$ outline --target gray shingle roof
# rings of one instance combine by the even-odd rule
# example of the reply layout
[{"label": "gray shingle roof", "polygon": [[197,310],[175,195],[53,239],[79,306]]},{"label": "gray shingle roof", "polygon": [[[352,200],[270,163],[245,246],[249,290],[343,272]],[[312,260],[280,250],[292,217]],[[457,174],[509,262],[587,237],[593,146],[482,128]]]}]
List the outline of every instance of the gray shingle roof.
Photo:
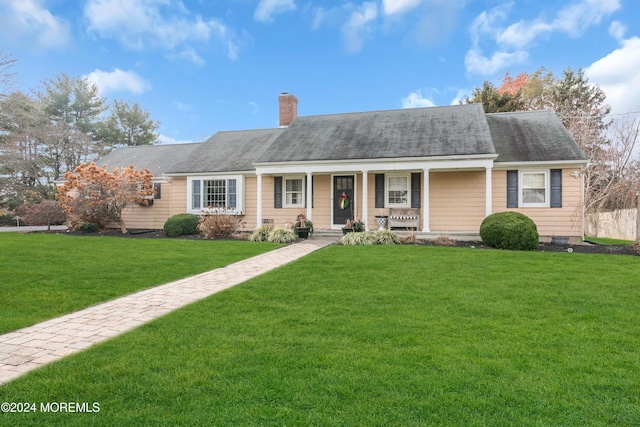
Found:
[{"label": "gray shingle roof", "polygon": [[119,148],[97,161],[98,165],[108,164],[115,167],[134,165],[137,169],[148,168],[156,177],[165,174],[192,174],[251,171],[255,169],[255,163],[344,160],[436,157],[440,156],[498,154],[497,162],[560,161],[587,161],[585,155],[557,116],[552,111],[543,111],[485,114],[480,103],[452,106],[299,117],[286,129],[269,129],[219,132],[202,143],[131,147]]},{"label": "gray shingle roof", "polygon": [[460,155],[495,154],[488,125],[481,104],[469,104],[443,107],[409,109],[299,117],[283,132],[257,161],[259,163],[328,160],[343,160]]},{"label": "gray shingle roof", "polygon": [[186,144],[154,145],[126,147],[117,148],[107,155],[97,160],[95,165],[102,166],[106,164],[111,167],[125,167],[132,165],[137,169],[149,169],[154,176],[160,176],[167,171],[177,162],[186,158],[201,143],[190,143]]},{"label": "gray shingle roof", "polygon": [[587,158],[574,139],[554,112],[550,111],[533,111],[531,112],[522,112],[487,114],[487,119],[496,151],[499,155],[495,162],[549,161],[586,161]]},{"label": "gray shingle roof", "polygon": [[256,169],[253,165],[257,158],[261,156],[273,141],[277,137],[283,133],[284,129],[262,129],[260,130],[228,131],[218,132],[194,150],[189,157],[170,168],[167,173],[171,174],[194,173],[207,173],[248,171]]}]

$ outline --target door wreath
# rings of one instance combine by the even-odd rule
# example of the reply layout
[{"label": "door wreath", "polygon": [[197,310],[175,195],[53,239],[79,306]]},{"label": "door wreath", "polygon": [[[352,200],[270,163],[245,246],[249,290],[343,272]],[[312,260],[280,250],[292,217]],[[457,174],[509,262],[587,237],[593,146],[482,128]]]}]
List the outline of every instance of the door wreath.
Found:
[{"label": "door wreath", "polygon": [[339,208],[341,209],[345,209],[349,208],[350,204],[350,201],[347,195],[343,192],[339,199]]}]

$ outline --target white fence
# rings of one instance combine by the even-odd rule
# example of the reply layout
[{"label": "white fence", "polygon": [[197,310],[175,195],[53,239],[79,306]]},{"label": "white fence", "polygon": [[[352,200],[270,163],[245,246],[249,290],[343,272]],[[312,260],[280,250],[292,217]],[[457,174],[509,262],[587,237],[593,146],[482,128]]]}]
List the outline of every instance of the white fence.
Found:
[{"label": "white fence", "polygon": [[603,237],[626,240],[636,240],[636,225],[637,209],[626,209],[609,212],[603,212],[596,214],[588,214],[586,217],[585,232],[586,236]]}]

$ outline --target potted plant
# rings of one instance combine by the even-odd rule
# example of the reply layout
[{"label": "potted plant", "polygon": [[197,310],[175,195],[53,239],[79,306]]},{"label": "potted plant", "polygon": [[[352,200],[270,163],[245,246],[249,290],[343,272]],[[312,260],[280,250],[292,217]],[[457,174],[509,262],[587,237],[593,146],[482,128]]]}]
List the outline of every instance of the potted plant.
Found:
[{"label": "potted plant", "polygon": [[345,225],[346,226],[342,228],[343,235],[345,235],[348,233],[353,232],[352,224],[350,219],[347,219]]},{"label": "potted plant", "polygon": [[304,239],[308,238],[310,234],[313,234],[313,225],[311,221],[307,219],[303,213],[297,216],[297,220],[295,223],[295,228],[299,238],[304,238]]},{"label": "potted plant", "polygon": [[352,223],[352,227],[354,232],[361,232],[365,231],[365,226],[363,221],[361,220],[354,220]]}]

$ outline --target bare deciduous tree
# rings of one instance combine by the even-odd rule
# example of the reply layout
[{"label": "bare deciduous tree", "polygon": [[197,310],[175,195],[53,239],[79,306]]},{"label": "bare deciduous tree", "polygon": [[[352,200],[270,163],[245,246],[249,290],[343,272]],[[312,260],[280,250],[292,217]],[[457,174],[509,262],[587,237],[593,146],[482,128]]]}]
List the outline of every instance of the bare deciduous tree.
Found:
[{"label": "bare deciduous tree", "polygon": [[10,91],[15,73],[11,72],[12,67],[14,66],[17,60],[11,54],[7,54],[0,51],[0,99],[4,96]]}]

